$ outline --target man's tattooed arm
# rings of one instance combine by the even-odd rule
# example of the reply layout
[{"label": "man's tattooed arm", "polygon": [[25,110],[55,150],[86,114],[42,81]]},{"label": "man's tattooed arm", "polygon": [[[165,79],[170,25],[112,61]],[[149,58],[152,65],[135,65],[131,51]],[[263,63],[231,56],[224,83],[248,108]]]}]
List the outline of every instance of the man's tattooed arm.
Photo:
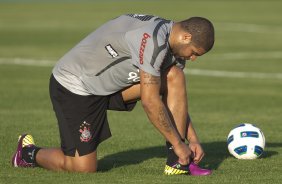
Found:
[{"label": "man's tattooed arm", "polygon": [[143,82],[144,85],[161,85],[161,82],[160,77],[156,76],[154,76],[148,73],[144,73],[144,80],[140,82]]},{"label": "man's tattooed arm", "polygon": [[176,142],[181,141],[181,140],[177,132],[177,131],[173,125],[167,110],[160,97],[161,78],[158,76],[154,76],[141,70],[140,73],[141,98],[141,101],[145,111],[147,115],[150,120],[159,131],[163,134],[166,139],[176,143]]},{"label": "man's tattooed arm", "polygon": [[166,132],[170,132],[173,128],[174,130],[174,127],[172,125],[171,121],[167,121],[170,120],[165,107],[160,107],[158,111],[159,112],[155,112],[158,114],[158,122],[161,127],[163,127]]}]

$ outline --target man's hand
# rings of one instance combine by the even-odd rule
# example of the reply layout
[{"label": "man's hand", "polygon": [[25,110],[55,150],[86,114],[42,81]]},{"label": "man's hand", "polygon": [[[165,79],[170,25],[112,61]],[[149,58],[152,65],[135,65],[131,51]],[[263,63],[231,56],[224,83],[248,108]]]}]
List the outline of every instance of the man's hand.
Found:
[{"label": "man's hand", "polygon": [[191,149],[193,156],[193,161],[196,165],[197,164],[201,161],[204,156],[204,152],[199,142],[190,142],[189,147]]},{"label": "man's hand", "polygon": [[181,144],[175,145],[174,146],[174,150],[175,154],[179,157],[179,163],[182,165],[188,165],[191,161],[193,152],[192,154],[192,152],[188,145],[183,142],[179,143]]}]

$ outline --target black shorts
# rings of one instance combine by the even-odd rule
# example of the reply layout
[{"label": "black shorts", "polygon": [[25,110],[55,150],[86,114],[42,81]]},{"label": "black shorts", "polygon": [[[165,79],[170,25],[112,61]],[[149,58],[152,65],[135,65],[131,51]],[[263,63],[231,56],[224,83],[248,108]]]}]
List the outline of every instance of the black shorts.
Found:
[{"label": "black shorts", "polygon": [[120,92],[107,96],[99,96],[93,95],[83,96],[72,93],[57,82],[53,75],[52,75],[50,79],[50,96],[53,106],[58,122],[60,134],[61,142],[61,148],[65,155],[70,156],[74,156],[77,149],[80,156],[82,156],[91,153],[96,150],[99,144],[111,136],[110,128],[109,127],[107,117],[107,110],[130,111],[134,108],[136,102],[128,104],[124,103],[122,96]]}]

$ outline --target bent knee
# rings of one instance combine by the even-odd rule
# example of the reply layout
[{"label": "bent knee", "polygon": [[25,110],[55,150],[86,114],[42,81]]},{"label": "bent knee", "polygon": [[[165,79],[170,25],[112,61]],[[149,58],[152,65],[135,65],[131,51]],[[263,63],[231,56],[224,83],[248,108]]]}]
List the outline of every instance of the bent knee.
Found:
[{"label": "bent knee", "polygon": [[181,83],[185,82],[185,75],[183,71],[183,70],[176,66],[174,66],[170,68],[168,72],[166,78],[167,76],[167,82],[174,83]]},{"label": "bent knee", "polygon": [[97,168],[95,167],[96,168],[90,167],[84,167],[78,166],[80,167],[74,167],[74,171],[73,169],[74,172],[87,173],[93,173],[97,172]]},{"label": "bent knee", "polygon": [[89,155],[79,156],[77,152],[75,156],[76,157],[71,157],[67,156],[65,160],[65,170],[69,171],[87,173],[93,173],[97,171],[97,157],[96,152],[92,152],[94,153],[87,154]]},{"label": "bent knee", "polygon": [[97,172],[97,166],[93,163],[76,163],[78,162],[70,164],[69,164],[65,166],[66,170],[69,171],[73,172],[88,173],[93,173]]}]

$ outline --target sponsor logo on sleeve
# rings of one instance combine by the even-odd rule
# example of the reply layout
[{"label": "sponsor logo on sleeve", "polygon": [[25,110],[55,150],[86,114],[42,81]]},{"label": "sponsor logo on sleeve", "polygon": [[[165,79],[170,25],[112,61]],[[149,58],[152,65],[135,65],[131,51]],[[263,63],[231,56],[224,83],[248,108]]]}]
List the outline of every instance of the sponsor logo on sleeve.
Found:
[{"label": "sponsor logo on sleeve", "polygon": [[138,68],[137,70],[133,72],[129,72],[128,75],[127,81],[128,79],[127,83],[131,83],[129,84],[133,83],[136,83],[140,81],[140,77],[139,74],[140,70]]},{"label": "sponsor logo on sleeve", "polygon": [[144,56],[144,52],[146,47],[147,41],[147,39],[151,37],[148,33],[144,33],[142,38],[140,47],[139,52],[139,60],[140,64],[143,64]]},{"label": "sponsor logo on sleeve", "polygon": [[113,58],[117,57],[118,56],[120,55],[115,51],[111,45],[112,44],[109,44],[105,46],[105,47],[108,52],[112,57]]}]

